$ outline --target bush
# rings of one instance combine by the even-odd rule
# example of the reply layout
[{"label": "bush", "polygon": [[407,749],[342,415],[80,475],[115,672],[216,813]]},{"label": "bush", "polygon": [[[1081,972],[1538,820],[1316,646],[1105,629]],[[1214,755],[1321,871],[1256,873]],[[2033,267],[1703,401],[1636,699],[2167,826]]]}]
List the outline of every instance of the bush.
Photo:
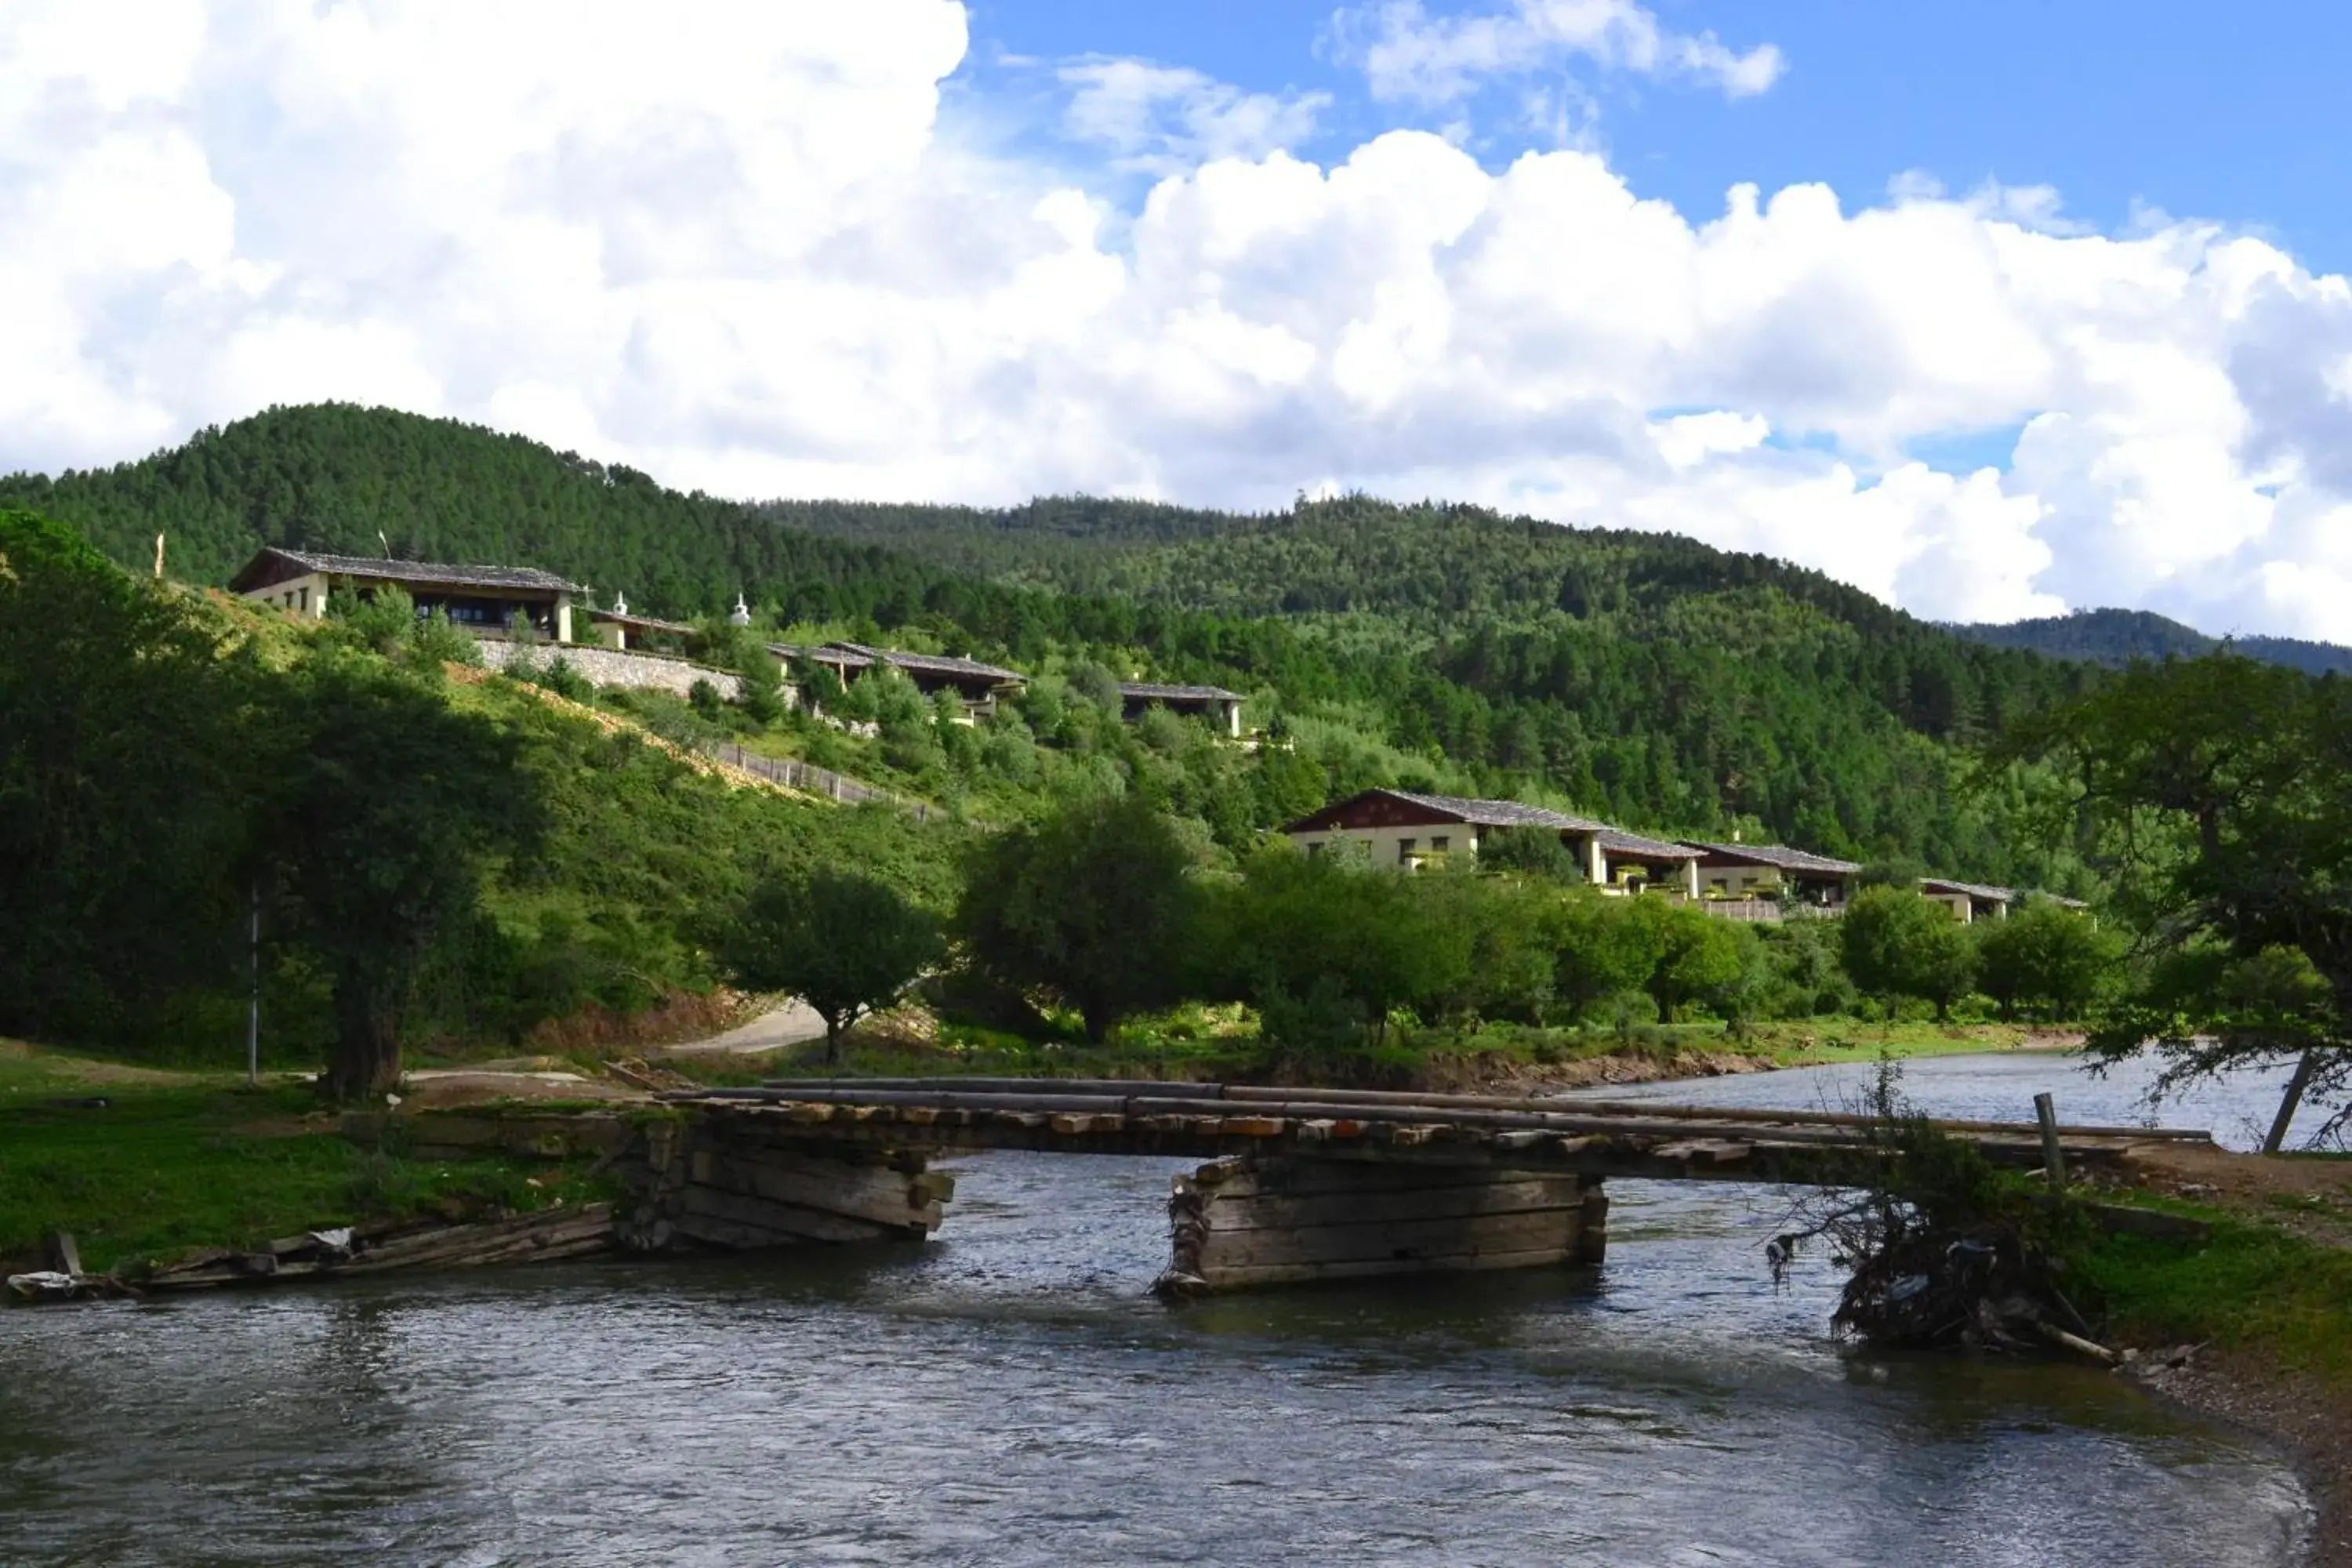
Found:
[{"label": "bush", "polygon": [[1042,820],[982,839],[972,849],[955,927],[971,959],[982,972],[1009,985],[1048,989],[1082,1015],[1089,1040],[1099,1044],[1122,1016],[1181,998],[1182,958],[1192,944],[1195,905],[1185,877],[1193,858],[1172,823],[1144,802],[1098,796],[1072,803]]},{"label": "bush", "polygon": [[866,1013],[889,1005],[927,968],[940,962],[945,952],[938,921],[893,888],[869,879],[823,868],[803,877],[771,879],[759,885],[715,933],[714,947],[737,983],[751,989],[782,992],[801,997],[826,1021],[825,1062],[838,1063],[844,1035]]},{"label": "bush", "polygon": [[1854,897],[1841,925],[1841,952],[1846,972],[1859,987],[1885,997],[1909,996],[1933,1003],[1937,1019],[1948,1018],[1951,1004],[1970,990],[1976,970],[1976,948],[1970,927],[1958,922],[1945,906],[1910,889],[1878,886],[1864,889]]},{"label": "bush", "polygon": [[2013,1016],[2020,1007],[2040,1010],[2046,1017],[2081,1019],[2116,974],[2123,945],[2087,916],[2046,899],[2035,899],[2014,910],[2008,918],[1985,927],[1978,942],[1981,988],[1998,1003],[2003,1018]]}]

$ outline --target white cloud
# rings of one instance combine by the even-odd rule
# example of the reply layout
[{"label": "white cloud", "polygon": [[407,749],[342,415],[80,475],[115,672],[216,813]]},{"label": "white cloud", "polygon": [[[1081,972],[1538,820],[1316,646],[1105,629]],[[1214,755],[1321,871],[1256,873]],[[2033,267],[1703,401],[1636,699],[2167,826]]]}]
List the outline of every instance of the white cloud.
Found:
[{"label": "white cloud", "polygon": [[1208,160],[1229,157],[1254,158],[1295,147],[1313,135],[1318,117],[1330,103],[1329,94],[1317,92],[1281,94],[1246,92],[1195,70],[1130,58],[1097,58],[1066,62],[1058,70],[1059,79],[1073,89],[1065,117],[1065,130],[1075,139],[1105,146],[1126,166],[1162,174]]},{"label": "white cloud", "polygon": [[1501,10],[1433,16],[1418,0],[1381,0],[1338,14],[1335,30],[1342,56],[1360,64],[1376,97],[1443,105],[1465,98],[1488,79],[1519,77],[1557,68],[1571,57],[1641,75],[1689,77],[1705,82],[1735,99],[1769,90],[1786,67],[1781,52],[1769,42],[1740,52],[1725,45],[1711,32],[1684,35],[1664,26],[1651,9],[1634,0],[1512,0]]},{"label": "white cloud", "polygon": [[[1006,154],[977,152],[940,119],[940,87],[966,47],[963,13],[947,0],[701,0],[651,16],[635,4],[378,0],[320,10],[307,0],[158,4],[135,19],[70,0],[15,0],[0,12],[0,220],[28,243],[0,254],[0,468],[110,462],[275,401],[341,396],[484,420],[719,492],[1001,501],[1068,489],[1267,508],[1312,485],[1471,500],[1580,523],[1663,528],[1799,560],[1931,616],[2000,618],[2092,603],[2142,603],[2210,627],[2352,638],[2352,289],[2256,240],[2149,214],[2113,237],[2070,227],[2046,191],[1988,188],[1957,199],[1916,178],[1856,209],[1822,186],[1734,190],[1714,215],[1640,198],[1597,153],[1557,150],[1491,170],[1436,135],[1391,132],[1326,167],[1286,153],[1314,110],[1131,61],[1086,64],[1071,112],[1118,157],[1162,160],[1171,172],[1129,209]],[[1946,473],[1906,455],[1930,437],[2021,429],[2009,468]],[[1628,67],[1668,68],[1671,38],[1609,42]]]}]

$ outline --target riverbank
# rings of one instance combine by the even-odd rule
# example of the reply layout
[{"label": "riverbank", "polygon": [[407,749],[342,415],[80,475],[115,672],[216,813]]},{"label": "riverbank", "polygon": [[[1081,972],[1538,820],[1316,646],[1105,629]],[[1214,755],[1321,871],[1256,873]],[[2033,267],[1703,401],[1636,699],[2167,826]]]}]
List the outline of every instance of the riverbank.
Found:
[{"label": "riverbank", "polygon": [[454,1221],[495,1214],[526,1214],[605,1195],[584,1164],[496,1157],[423,1161],[405,1157],[396,1120],[373,1143],[349,1138],[306,1083],[278,1079],[251,1089],[237,1075],[149,1069],[97,1058],[0,1041],[0,1274],[47,1268],[49,1237],[60,1231],[75,1238],[85,1271],[100,1274],[205,1247],[248,1248],[317,1229],[428,1216]]},{"label": "riverbank", "polygon": [[[235,1073],[156,1069],[101,1057],[0,1040],[0,1272],[46,1268],[48,1237],[62,1230],[77,1238],[84,1268],[95,1274],[208,1247],[251,1247],[315,1229],[434,1215],[457,1222],[594,1201],[612,1195],[586,1167],[497,1157],[423,1161],[406,1157],[396,1116],[371,1145],[347,1137],[299,1075],[274,1075],[254,1089]],[[1631,1085],[1837,1061],[2031,1047],[2035,1037],[2011,1026],[1838,1024],[1763,1026],[1735,1040],[1719,1025],[1644,1029],[1629,1041],[1613,1031],[1483,1031],[1469,1037],[1402,1029],[1360,1076],[1371,1087],[1525,1092],[1594,1085]],[[1177,1035],[1154,1034],[1101,1047],[992,1036],[976,1042],[941,1032],[928,1014],[907,1013],[858,1033],[842,1072],[874,1076],[949,1072],[1285,1081],[1213,1032],[1218,1019],[1172,1021]],[[646,1077],[583,1049],[572,1056],[441,1068],[416,1077],[404,1098],[412,1110],[524,1100],[556,1106],[571,1100],[625,1101],[646,1098]],[[810,1067],[822,1047],[783,1028],[776,1049],[663,1052],[664,1080],[725,1086]]]},{"label": "riverbank", "polygon": [[[2204,1163],[2204,1204],[2165,1203],[2165,1207],[2205,1220],[2212,1227],[2205,1240],[2192,1247],[2127,1236],[2105,1236],[2095,1245],[2082,1266],[2115,1342],[2175,1349],[2145,1357],[2131,1369],[2135,1380],[2156,1394],[2199,1415],[2258,1433],[2292,1455],[2318,1510],[2312,1561],[2315,1568],[2352,1568],[2352,1250],[2249,1212],[2277,1207],[2271,1186],[2278,1167],[2321,1163],[2238,1155]],[[2352,1163],[2329,1161],[2331,1204],[2352,1198]],[[2226,1173],[2231,1164],[2248,1172],[2248,1180],[2231,1183]]]}]

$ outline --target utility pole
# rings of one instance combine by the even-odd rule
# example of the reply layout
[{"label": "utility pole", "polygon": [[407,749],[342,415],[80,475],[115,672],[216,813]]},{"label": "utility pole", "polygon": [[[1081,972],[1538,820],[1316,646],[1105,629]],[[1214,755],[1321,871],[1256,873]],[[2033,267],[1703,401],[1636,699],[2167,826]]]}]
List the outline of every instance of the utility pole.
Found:
[{"label": "utility pole", "polygon": [[163,578],[165,556],[165,534],[160,531],[155,538],[153,574],[154,578],[160,581]]},{"label": "utility pole", "polygon": [[260,925],[261,905],[257,875],[252,883],[249,933],[249,964],[250,984],[247,1038],[249,1085],[258,1086],[258,1032],[260,993]]}]

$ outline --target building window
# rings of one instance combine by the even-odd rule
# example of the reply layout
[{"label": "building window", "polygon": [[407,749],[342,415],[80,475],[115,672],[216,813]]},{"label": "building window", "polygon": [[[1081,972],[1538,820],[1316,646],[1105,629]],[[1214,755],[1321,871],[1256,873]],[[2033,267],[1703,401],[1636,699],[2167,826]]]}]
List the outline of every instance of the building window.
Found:
[{"label": "building window", "polygon": [[1410,863],[1417,840],[1412,837],[1402,837],[1398,844],[1398,859],[1400,864]]},{"label": "building window", "polygon": [[1446,853],[1450,847],[1450,836],[1437,836],[1431,838],[1431,850],[1436,853]]}]

